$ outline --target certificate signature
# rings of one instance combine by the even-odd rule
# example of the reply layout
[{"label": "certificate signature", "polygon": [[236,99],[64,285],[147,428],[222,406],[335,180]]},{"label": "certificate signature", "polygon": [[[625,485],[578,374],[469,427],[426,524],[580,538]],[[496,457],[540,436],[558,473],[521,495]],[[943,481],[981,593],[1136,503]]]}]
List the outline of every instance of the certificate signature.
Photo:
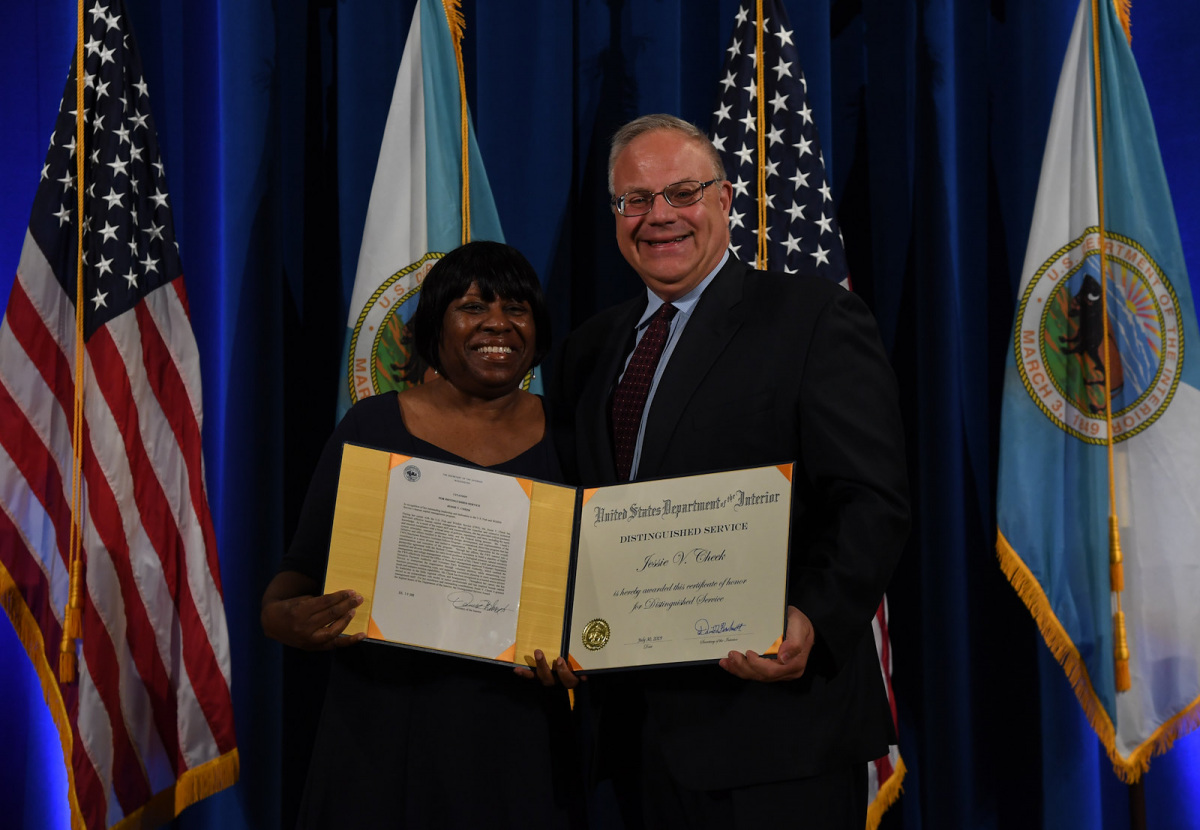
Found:
[{"label": "certificate signature", "polygon": [[733,620],[727,621],[715,621],[711,622],[707,619],[702,618],[696,621],[694,625],[695,629],[697,635],[702,636],[726,633],[741,633],[745,627],[745,623]]},{"label": "certificate signature", "polygon": [[499,604],[488,598],[476,599],[470,592],[460,591],[454,591],[447,595],[447,600],[454,609],[480,613],[489,612],[499,614],[511,611],[509,603]]}]

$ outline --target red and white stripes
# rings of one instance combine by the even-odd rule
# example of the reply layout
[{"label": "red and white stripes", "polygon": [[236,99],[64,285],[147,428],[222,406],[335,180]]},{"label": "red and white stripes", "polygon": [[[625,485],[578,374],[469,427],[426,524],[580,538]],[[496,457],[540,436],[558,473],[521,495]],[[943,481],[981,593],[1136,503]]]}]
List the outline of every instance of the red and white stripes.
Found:
[{"label": "red and white stripes", "polygon": [[[86,343],[83,467],[85,591],[78,691],[64,685],[47,695],[59,723],[71,724],[73,798],[87,827],[112,826],[146,807],[156,796],[178,807],[180,799],[170,793],[185,775],[215,761],[237,770],[230,687],[230,657],[214,534],[203,478],[198,357],[179,278],[98,329]],[[31,236],[27,237],[0,338],[0,561],[21,595],[42,642],[23,637],[34,662],[54,666],[69,587],[67,564],[71,493],[71,412],[73,391],[74,310]]]}]

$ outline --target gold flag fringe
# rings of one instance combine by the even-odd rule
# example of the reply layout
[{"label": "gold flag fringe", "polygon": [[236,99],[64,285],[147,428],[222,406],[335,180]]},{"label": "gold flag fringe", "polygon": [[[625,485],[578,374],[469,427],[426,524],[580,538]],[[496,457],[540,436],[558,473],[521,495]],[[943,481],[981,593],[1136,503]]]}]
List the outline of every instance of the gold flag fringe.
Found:
[{"label": "gold flag fringe", "polygon": [[866,830],[877,830],[885,812],[896,802],[903,791],[902,784],[907,770],[902,758],[899,758],[892,775],[880,788],[875,798],[868,807]]},{"label": "gold flag fringe", "polygon": [[234,749],[228,753],[184,772],[173,786],[167,788],[154,795],[149,801],[114,825],[110,830],[136,830],[164,825],[179,815],[184,809],[209,796],[236,783],[240,773],[240,762],[238,750]]},{"label": "gold flag fringe", "polygon": [[1132,0],[1113,0],[1115,9],[1119,20],[1126,36],[1127,42],[1132,43],[1131,24],[1131,10]]},{"label": "gold flag fringe", "polygon": [[[0,602],[31,662],[39,679],[44,699],[59,736],[66,771],[72,830],[86,830],[76,788],[71,760],[73,752],[73,733],[56,675],[49,662],[42,634],[16,583],[0,561]],[[155,795],[148,803],[124,818],[115,827],[124,830],[162,825],[170,821],[187,807],[236,783],[240,773],[239,751],[235,749],[224,755],[184,772],[174,785]]]},{"label": "gold flag fringe", "polygon": [[453,41],[460,42],[465,32],[465,15],[461,8],[461,0],[443,0],[443,7],[451,34]]},{"label": "gold flag fringe", "polygon": [[235,748],[229,752],[183,773],[174,785],[175,812],[177,816],[185,808],[213,794],[236,784],[240,776],[240,752]]},{"label": "gold flag fringe", "polygon": [[59,736],[67,776],[68,794],[72,828],[83,830],[82,812],[79,806],[71,762],[73,742],[72,730],[55,671],[50,665],[41,631],[16,584],[4,565],[0,561],[0,602],[38,677],[44,699]]},{"label": "gold flag fringe", "polygon": [[1176,740],[1200,726],[1200,695],[1191,701],[1186,707],[1158,728],[1126,758],[1121,756],[1115,747],[1115,728],[1097,695],[1082,658],[1051,606],[1042,586],[1001,532],[997,531],[996,551],[1000,567],[1030,612],[1049,649],[1063,668],[1088,721],[1103,745],[1118,777],[1127,784],[1136,783],[1149,768],[1151,759],[1166,752]]}]

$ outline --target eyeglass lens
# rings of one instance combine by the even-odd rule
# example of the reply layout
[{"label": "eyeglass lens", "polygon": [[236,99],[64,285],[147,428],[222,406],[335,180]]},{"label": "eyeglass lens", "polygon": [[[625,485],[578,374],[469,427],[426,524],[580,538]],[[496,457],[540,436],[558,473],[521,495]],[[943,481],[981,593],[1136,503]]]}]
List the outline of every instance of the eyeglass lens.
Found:
[{"label": "eyeglass lens", "polygon": [[702,198],[705,187],[712,182],[704,183],[694,180],[688,180],[671,184],[658,193],[647,191],[631,191],[622,195],[617,201],[618,210],[625,216],[634,216],[649,213],[653,205],[654,197],[662,195],[672,207],[685,207],[697,202]]}]

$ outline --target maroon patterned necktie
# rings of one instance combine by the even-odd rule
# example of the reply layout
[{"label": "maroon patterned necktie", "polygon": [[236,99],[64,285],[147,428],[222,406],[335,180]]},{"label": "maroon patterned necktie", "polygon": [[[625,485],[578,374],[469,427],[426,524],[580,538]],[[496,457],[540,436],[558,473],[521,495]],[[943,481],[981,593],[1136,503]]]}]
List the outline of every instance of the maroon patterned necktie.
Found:
[{"label": "maroon patterned necktie", "polygon": [[650,319],[646,330],[633,353],[623,376],[614,394],[612,405],[612,424],[615,456],[618,480],[623,482],[629,480],[642,415],[652,380],[667,340],[671,320],[678,309],[669,303],[664,303]]}]

